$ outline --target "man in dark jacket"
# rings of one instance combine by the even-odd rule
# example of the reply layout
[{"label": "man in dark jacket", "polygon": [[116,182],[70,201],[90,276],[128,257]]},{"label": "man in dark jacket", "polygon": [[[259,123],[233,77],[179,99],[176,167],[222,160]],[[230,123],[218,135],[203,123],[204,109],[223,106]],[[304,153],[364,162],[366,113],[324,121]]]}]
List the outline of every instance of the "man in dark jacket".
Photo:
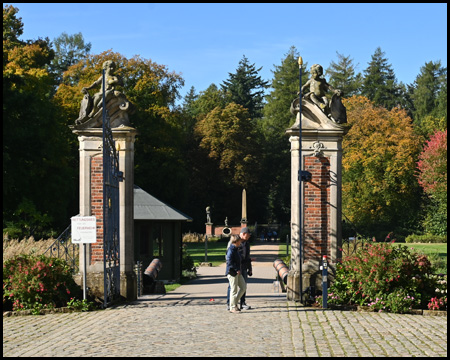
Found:
[{"label": "man in dark jacket", "polygon": [[[250,245],[248,241],[251,235],[248,227],[243,227],[240,232],[240,237],[242,241],[241,245],[238,249],[240,253],[241,257],[241,267],[242,275],[247,285],[248,280],[248,276],[252,276],[252,267],[250,255]],[[246,293],[244,293],[240,300],[240,309],[247,310],[252,307],[246,304],[245,297]]]},{"label": "man in dark jacket", "polygon": [[[248,241],[251,235],[248,227],[243,227],[240,231],[239,237],[241,241],[241,245],[237,247],[240,255],[241,261],[240,266],[242,275],[247,285],[248,276],[252,276],[252,268],[250,254],[250,245]],[[240,301],[240,309],[251,309],[251,306],[247,305],[245,301],[245,292]],[[227,310],[229,309],[230,299],[230,285],[227,291]],[[231,240],[228,246],[230,246]]]},{"label": "man in dark jacket", "polygon": [[238,249],[241,243],[241,238],[236,235],[231,235],[230,245],[227,251],[226,258],[226,274],[229,281],[229,291],[230,295],[229,302],[229,308],[230,312],[235,313],[239,313],[238,303],[246,289],[246,283],[241,273],[241,260],[240,255]]}]

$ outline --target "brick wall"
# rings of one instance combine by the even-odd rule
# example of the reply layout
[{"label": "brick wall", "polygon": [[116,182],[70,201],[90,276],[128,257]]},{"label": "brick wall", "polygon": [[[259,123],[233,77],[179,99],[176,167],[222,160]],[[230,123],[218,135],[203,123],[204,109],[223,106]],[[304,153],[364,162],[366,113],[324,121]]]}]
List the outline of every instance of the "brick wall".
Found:
[{"label": "brick wall", "polygon": [[329,235],[330,229],[330,211],[329,207],[330,197],[330,161],[328,157],[324,157],[306,156],[304,162],[304,169],[312,174],[312,178],[311,182],[304,182],[304,260],[314,259],[317,260],[322,258],[322,255],[330,256],[330,239]]},{"label": "brick wall", "polygon": [[103,157],[101,156],[91,157],[91,215],[96,217],[97,231],[97,242],[92,244],[91,245],[91,264],[98,262],[103,262]]}]

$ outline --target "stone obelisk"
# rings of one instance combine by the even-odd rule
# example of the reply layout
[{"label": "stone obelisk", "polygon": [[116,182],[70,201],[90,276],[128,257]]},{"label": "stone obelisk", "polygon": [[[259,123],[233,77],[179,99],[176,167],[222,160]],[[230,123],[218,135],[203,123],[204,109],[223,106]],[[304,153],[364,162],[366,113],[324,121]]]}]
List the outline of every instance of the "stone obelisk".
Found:
[{"label": "stone obelisk", "polygon": [[242,209],[241,224],[241,228],[247,226],[247,210],[246,195],[246,191],[247,190],[243,189],[242,194]]}]

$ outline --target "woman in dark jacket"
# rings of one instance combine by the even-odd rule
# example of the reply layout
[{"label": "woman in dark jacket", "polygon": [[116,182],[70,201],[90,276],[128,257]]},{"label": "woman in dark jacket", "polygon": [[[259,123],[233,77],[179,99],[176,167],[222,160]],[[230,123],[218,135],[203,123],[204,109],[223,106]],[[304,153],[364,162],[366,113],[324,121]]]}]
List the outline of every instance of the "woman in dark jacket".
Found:
[{"label": "woman in dark jacket", "polygon": [[246,290],[246,284],[244,279],[241,273],[241,258],[239,253],[238,248],[241,242],[240,236],[235,235],[231,235],[231,244],[227,251],[226,258],[226,275],[229,281],[230,285],[230,312],[235,313],[241,312],[237,305],[240,299]]}]

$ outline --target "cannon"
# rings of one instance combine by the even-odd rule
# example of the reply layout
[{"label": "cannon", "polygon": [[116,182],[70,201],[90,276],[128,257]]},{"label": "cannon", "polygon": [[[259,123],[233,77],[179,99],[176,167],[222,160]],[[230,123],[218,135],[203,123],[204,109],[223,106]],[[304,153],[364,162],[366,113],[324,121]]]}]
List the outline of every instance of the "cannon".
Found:
[{"label": "cannon", "polygon": [[155,258],[157,259],[153,259],[151,263],[149,265],[144,272],[144,274],[150,277],[155,281],[158,274],[162,267],[162,263],[159,259]]},{"label": "cannon", "polygon": [[275,269],[277,272],[278,277],[283,281],[286,286],[287,282],[289,270],[289,269],[285,263],[280,259],[278,259],[274,261],[273,265]]}]

